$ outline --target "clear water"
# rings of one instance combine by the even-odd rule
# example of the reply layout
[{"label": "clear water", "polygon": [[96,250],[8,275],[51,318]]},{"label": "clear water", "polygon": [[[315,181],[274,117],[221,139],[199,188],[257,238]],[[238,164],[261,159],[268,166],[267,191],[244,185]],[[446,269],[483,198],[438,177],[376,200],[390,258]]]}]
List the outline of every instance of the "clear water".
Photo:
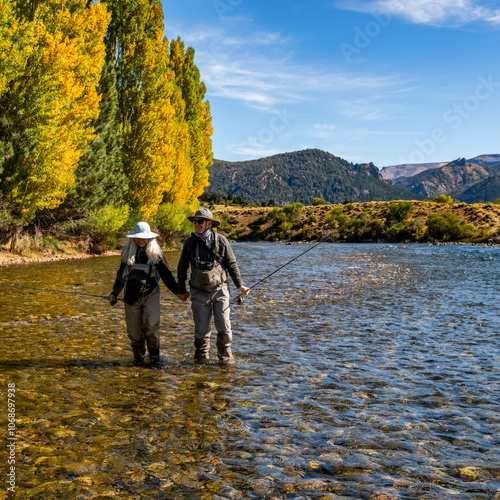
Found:
[{"label": "clear water", "polygon": [[[209,365],[194,365],[190,304],[183,304],[166,289],[162,289],[162,357],[165,365],[159,369],[133,366],[121,307],[111,308],[105,299],[76,294],[108,294],[118,265],[117,257],[23,265],[0,269],[0,283],[77,292],[68,294],[0,287],[0,332],[2,343],[0,382],[4,410],[0,414],[1,435],[7,436],[7,384],[15,384],[16,439],[15,443],[16,497],[26,499],[86,498],[223,499],[485,499],[500,498],[500,248],[455,246],[321,244],[256,287],[242,305],[232,305],[236,365],[221,368],[214,358]],[[305,245],[233,244],[246,283],[251,285],[312,246]],[[180,254],[168,253],[167,258],[174,269]],[[6,468],[9,450],[4,445],[0,456]],[[0,497],[8,485],[2,471]]]}]

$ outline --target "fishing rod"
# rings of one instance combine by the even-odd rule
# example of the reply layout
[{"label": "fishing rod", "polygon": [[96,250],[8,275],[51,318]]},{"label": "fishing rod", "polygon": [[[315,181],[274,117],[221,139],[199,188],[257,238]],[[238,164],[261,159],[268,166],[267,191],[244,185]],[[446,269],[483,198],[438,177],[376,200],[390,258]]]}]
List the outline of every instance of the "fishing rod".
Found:
[{"label": "fishing rod", "polygon": [[[31,287],[18,285],[9,285],[0,283],[0,287],[4,287],[20,289],[24,289],[42,291],[70,294],[87,296],[107,299],[107,296],[92,294],[82,292],[74,291],[60,290],[44,288]],[[116,298],[116,300],[124,300],[121,298]],[[114,305],[115,302],[111,304]]]},{"label": "fishing rod", "polygon": [[[326,237],[321,240],[300,254],[290,260],[249,287],[249,289],[252,289],[266,280],[293,262],[297,260],[301,257],[321,244],[329,240],[344,230],[355,222],[360,220],[373,211],[375,207],[372,207],[371,209],[360,216],[354,219]],[[239,305],[243,303],[242,294],[239,294],[235,299]],[[388,201],[387,203],[393,202],[395,198]]]}]

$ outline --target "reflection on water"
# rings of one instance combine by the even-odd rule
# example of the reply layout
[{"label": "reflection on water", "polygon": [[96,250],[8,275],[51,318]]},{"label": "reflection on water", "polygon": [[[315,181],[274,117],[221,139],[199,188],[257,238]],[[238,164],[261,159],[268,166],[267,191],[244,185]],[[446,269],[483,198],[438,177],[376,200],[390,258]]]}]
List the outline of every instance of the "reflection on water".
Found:
[{"label": "reflection on water", "polygon": [[[192,319],[189,305],[180,303],[169,291],[162,289],[162,368],[134,367],[126,333],[122,307],[111,308],[103,298],[0,288],[1,392],[5,402],[8,383],[16,383],[16,498],[117,498],[192,499],[246,498],[494,499],[500,488],[500,354],[500,248],[324,244],[303,256],[254,289],[243,305],[232,308],[237,365],[221,368],[216,361],[199,367],[192,362]],[[119,259],[98,258],[85,260],[25,265],[1,269],[0,282],[102,295],[109,293]],[[246,282],[251,285],[309,247],[297,245],[239,243],[233,246]],[[7,430],[6,411],[0,415],[3,436]],[[167,260],[175,267],[179,253],[170,253]]]}]

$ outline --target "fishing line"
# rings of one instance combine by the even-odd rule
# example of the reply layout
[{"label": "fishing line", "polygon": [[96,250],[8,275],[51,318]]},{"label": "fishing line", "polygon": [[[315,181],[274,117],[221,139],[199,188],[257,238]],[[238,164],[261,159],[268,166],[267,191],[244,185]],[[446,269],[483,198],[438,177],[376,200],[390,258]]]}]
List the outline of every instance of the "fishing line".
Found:
[{"label": "fishing line", "polygon": [[[92,294],[82,292],[74,291],[68,291],[52,289],[32,287],[16,285],[9,285],[0,283],[0,287],[6,287],[20,289],[24,289],[42,291],[71,294],[76,295],[80,295],[107,299],[107,296]],[[117,300],[124,300],[121,298],[117,298]]]},{"label": "fishing line", "polygon": [[[293,262],[297,260],[301,257],[321,244],[329,240],[344,230],[355,222],[360,220],[373,211],[375,207],[374,207],[369,210],[360,216],[352,220],[328,236],[316,243],[305,251],[298,255],[270,273],[249,287],[249,289],[252,289],[272,276]],[[243,302],[242,294],[239,294],[235,299],[237,303],[242,304]],[[395,200],[397,198],[393,198],[385,203],[389,203]]]}]

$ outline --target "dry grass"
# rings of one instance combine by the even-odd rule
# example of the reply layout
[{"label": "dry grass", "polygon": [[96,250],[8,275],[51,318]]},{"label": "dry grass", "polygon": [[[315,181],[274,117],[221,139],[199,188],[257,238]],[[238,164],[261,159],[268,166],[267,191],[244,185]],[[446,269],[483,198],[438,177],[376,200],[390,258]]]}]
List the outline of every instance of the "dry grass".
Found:
[{"label": "dry grass", "polygon": [[[412,201],[413,209],[407,218],[420,221],[424,223],[429,215],[450,212],[478,229],[482,229],[492,234],[500,232],[500,204],[480,203],[470,205],[463,203],[448,204],[423,201]],[[400,203],[397,201],[390,202],[373,202],[333,205],[305,206],[302,211],[303,224],[308,226],[312,231],[320,231],[326,224],[327,217],[331,215],[334,208],[340,208],[350,220],[365,215],[373,219],[385,220],[386,213],[390,205]],[[275,207],[248,207],[217,205],[212,210],[215,218],[226,219],[235,229],[255,224]],[[262,229],[272,222],[262,223]]]}]

